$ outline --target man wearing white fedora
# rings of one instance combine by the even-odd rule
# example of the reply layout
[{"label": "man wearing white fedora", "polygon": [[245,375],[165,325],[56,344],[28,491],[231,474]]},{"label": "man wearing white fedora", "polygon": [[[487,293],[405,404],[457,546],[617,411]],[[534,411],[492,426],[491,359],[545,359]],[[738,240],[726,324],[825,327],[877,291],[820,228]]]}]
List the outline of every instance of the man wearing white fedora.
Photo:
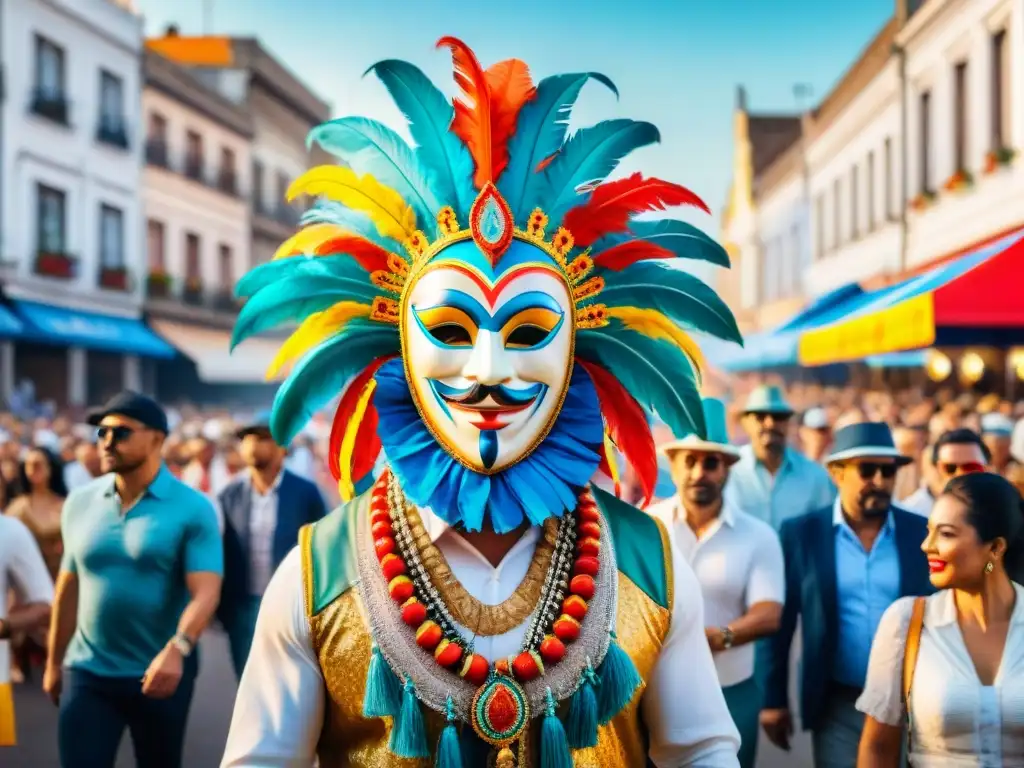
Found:
[{"label": "man wearing white fedora", "polygon": [[723,491],[731,466],[739,460],[739,451],[728,443],[724,404],[711,398],[702,400],[708,439],[691,435],[660,446],[669,461],[677,494],[651,507],[649,512],[660,519],[671,532],[682,554],[690,562],[702,588],[706,633],[726,701],[742,740],[738,759],[742,768],[752,768],[755,762],[761,693],[754,671],[754,641],[777,631],[785,593],[783,556],[778,537],[770,525],[745,513],[723,499]]}]

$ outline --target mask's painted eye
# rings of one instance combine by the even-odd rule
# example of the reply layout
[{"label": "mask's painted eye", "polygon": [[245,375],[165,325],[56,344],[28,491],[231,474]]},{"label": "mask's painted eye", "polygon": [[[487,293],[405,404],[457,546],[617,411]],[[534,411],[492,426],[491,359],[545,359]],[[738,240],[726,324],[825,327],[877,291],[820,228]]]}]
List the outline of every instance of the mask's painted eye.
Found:
[{"label": "mask's painted eye", "polygon": [[414,311],[414,315],[422,330],[438,343],[445,346],[456,347],[472,346],[475,342],[477,331],[477,327],[468,314],[457,308],[449,306],[438,306]]},{"label": "mask's painted eye", "polygon": [[542,307],[533,307],[519,312],[507,321],[502,329],[502,334],[507,348],[514,349],[531,349],[542,345],[550,339],[561,325],[563,318],[561,314]]},{"label": "mask's painted eye", "polygon": [[450,346],[470,346],[473,342],[472,336],[468,330],[461,325],[453,324],[445,324],[429,329],[430,335],[436,340],[443,344]]}]

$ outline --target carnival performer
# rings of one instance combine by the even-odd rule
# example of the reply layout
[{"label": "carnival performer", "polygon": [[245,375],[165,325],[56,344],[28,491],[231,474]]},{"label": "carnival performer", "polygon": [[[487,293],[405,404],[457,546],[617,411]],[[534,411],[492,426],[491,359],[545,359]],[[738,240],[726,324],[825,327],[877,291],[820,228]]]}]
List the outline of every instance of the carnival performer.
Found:
[{"label": "carnival performer", "polygon": [[615,478],[613,443],[635,470],[649,500],[657,477],[657,459],[647,417],[654,412],[678,434],[705,434],[698,384],[700,349],[683,328],[739,341],[734,317],[710,288],[667,260],[690,258],[728,265],[726,253],[714,240],[681,220],[635,220],[637,212],[704,203],[681,186],[640,175],[605,181],[627,153],[660,140],[654,125],[627,119],[608,120],[566,137],[568,115],[583,85],[592,79],[615,92],[612,81],[597,73],[555,75],[534,84],[526,64],[513,58],[484,68],[464,42],[444,37],[437,46],[451,50],[461,97],[451,104],[415,65],[391,59],[371,66],[406,116],[416,150],[379,121],[349,116],[318,126],[309,137],[344,163],[311,169],[293,183],[288,197],[320,197],[274,260],[244,275],[236,292],[245,298],[233,343],[282,324],[301,323],[281,349],[270,373],[290,369],[276,396],[270,426],[277,442],[287,444],[313,413],[340,394],[329,460],[347,503],[301,533],[299,545],[281,564],[264,595],[248,665],[242,675],[223,767],[368,766],[542,766],[737,766],[738,735],[726,708],[705,636],[700,586],[660,522],[588,483],[600,467]]}]

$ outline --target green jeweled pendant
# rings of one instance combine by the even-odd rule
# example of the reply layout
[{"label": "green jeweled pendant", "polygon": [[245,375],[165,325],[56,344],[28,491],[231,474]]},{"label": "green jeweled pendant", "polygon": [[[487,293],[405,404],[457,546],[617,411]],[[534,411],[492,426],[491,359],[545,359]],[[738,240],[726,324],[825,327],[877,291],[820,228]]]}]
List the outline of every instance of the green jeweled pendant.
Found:
[{"label": "green jeweled pendant", "polygon": [[479,738],[494,746],[505,747],[521,737],[529,722],[529,705],[525,691],[514,679],[505,675],[494,673],[475,695],[472,704],[472,725]]}]

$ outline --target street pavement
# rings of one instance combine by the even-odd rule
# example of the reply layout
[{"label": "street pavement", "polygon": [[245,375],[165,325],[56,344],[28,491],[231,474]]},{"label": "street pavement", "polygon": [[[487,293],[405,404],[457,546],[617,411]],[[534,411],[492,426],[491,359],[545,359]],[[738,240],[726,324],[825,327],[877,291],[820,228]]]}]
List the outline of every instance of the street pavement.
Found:
[{"label": "street pavement", "polygon": [[[201,642],[201,670],[191,710],[185,753],[184,768],[218,768],[229,726],[236,688],[226,637],[218,630],[210,630]],[[43,694],[38,678],[31,683],[17,686],[15,696],[19,746],[11,749],[0,748],[0,767],[5,768],[59,768],[56,734],[56,709]],[[792,752],[786,753],[773,747],[762,737],[759,749],[758,768],[811,768],[809,740],[804,734],[798,734]],[[135,768],[130,741],[126,734],[115,768]]]}]

